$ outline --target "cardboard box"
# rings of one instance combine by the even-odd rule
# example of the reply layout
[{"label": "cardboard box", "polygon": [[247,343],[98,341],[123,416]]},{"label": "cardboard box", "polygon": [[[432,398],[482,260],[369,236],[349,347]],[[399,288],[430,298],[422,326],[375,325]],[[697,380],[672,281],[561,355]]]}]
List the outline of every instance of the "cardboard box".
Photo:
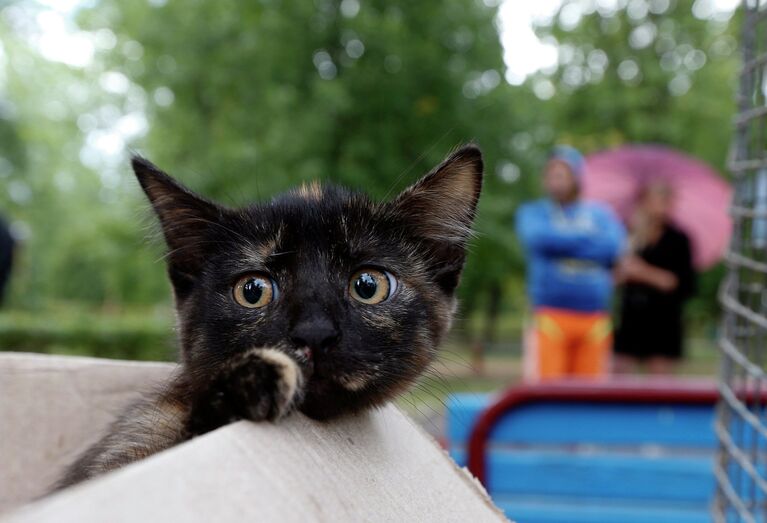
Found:
[{"label": "cardboard box", "polygon": [[238,422],[107,475],[33,503],[27,503],[44,492],[74,456],[99,436],[117,411],[144,389],[155,385],[166,377],[172,365],[5,353],[0,353],[0,511],[5,510],[3,523],[45,522],[210,521],[470,521],[474,523],[505,520],[477,482],[457,466],[437,444],[393,405],[370,413],[326,423],[315,422],[297,413],[277,424]]}]

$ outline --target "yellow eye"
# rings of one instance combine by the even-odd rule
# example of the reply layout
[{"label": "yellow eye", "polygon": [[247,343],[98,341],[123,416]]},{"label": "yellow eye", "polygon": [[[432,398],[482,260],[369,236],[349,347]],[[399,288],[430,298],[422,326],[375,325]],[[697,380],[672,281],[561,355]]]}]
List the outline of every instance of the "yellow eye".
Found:
[{"label": "yellow eye", "polygon": [[276,293],[276,286],[270,277],[257,273],[244,276],[238,280],[233,289],[233,296],[236,302],[240,305],[247,308],[260,308],[265,306],[272,302]]},{"label": "yellow eye", "polygon": [[349,291],[352,298],[362,303],[369,304],[377,304],[382,302],[389,298],[396,289],[397,280],[389,272],[370,268],[366,268],[356,272],[350,280]]}]

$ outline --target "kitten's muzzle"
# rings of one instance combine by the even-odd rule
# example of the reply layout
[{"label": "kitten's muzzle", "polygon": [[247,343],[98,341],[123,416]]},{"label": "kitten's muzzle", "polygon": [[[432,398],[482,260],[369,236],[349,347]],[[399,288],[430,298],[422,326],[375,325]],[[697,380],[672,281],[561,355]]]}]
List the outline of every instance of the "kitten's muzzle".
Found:
[{"label": "kitten's muzzle", "polygon": [[338,346],[341,338],[340,332],[330,318],[323,314],[310,310],[304,312],[309,314],[297,322],[289,331],[289,338],[294,348],[297,360],[307,379],[315,375],[318,366],[324,361],[327,354]]}]

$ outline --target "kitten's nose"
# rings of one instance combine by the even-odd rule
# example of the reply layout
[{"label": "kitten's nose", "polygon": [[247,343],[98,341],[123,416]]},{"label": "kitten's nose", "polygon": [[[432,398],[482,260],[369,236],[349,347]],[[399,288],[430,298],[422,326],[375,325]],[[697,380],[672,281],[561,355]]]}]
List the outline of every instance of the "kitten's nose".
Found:
[{"label": "kitten's nose", "polygon": [[334,347],[338,342],[340,338],[340,333],[330,320],[324,319],[309,319],[297,323],[292,329],[290,333],[291,341],[298,347],[308,347],[314,351],[326,351]]}]

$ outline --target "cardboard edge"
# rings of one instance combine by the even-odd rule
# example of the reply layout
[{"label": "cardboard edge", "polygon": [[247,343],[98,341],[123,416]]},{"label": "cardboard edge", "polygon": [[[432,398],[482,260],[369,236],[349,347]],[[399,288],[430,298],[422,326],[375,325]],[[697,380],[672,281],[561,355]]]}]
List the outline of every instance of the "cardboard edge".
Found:
[{"label": "cardboard edge", "polygon": [[470,488],[475,491],[485,504],[489,508],[499,516],[500,520],[512,523],[501,509],[494,504],[489,494],[482,483],[465,467],[460,467],[450,455],[448,451],[444,448],[426,431],[404,412],[395,403],[390,403],[409,424],[426,439],[430,441],[438,450],[443,460],[447,461],[464,483]]},{"label": "cardboard edge", "polygon": [[174,368],[178,363],[171,361],[146,361],[115,359],[76,355],[68,355],[13,351],[0,351],[0,371],[9,368],[8,361],[11,365],[18,364],[41,370],[50,369],[60,370],[75,367],[92,366],[109,367],[114,366],[140,368]]},{"label": "cardboard edge", "polygon": [[[167,455],[176,453],[183,447],[194,447],[201,439],[228,437],[225,432],[232,429],[237,430],[235,426],[246,422],[238,422],[220,428],[209,433],[164,450],[146,458],[55,493],[32,500],[7,512],[0,514],[0,523],[28,523],[41,510],[45,511],[48,505],[56,505],[60,503],[68,503],[71,499],[83,502],[87,501],[88,491],[100,488],[99,484],[105,480],[112,481],[120,481],[117,476],[131,477],[142,473],[148,464],[152,468],[152,463],[159,458],[167,459]],[[509,522],[503,512],[494,505],[483,486],[464,468],[459,467],[446,451],[438,444],[436,440],[417,424],[394,403],[389,403],[376,411],[385,409],[402,418],[403,422],[433,445],[443,461],[454,470],[462,483],[467,486],[469,490],[475,494],[478,500],[496,516],[498,521]]]}]

